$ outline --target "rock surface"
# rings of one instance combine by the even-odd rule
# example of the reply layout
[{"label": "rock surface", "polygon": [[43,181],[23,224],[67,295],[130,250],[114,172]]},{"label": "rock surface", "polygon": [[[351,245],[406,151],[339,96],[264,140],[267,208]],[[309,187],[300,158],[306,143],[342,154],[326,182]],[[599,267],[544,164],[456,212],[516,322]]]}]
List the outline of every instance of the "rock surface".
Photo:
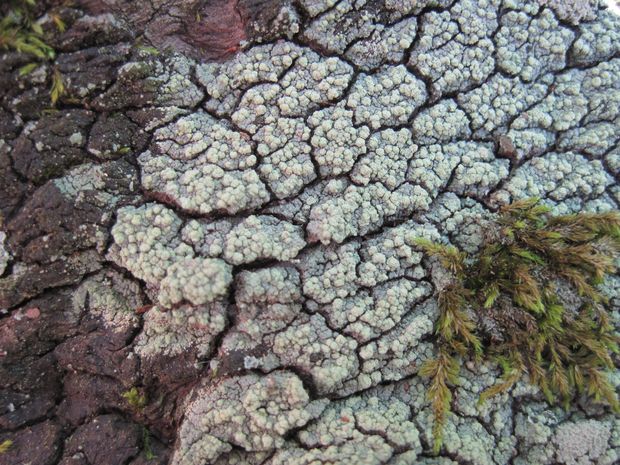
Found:
[{"label": "rock surface", "polygon": [[[0,464],[62,465],[235,464],[611,465],[620,461],[620,419],[601,406],[579,401],[567,411],[548,406],[539,392],[523,384],[479,407],[477,396],[500,376],[494,365],[463,370],[440,457],[431,456],[431,414],[418,368],[434,352],[433,327],[437,312],[431,269],[414,243],[416,237],[447,240],[469,251],[478,246],[483,226],[501,204],[536,194],[557,213],[618,210],[620,162],[620,18],[595,0],[374,0],[80,1],[69,6],[47,1],[68,25],[51,40],[59,56],[29,75],[18,76],[28,57],[6,51],[0,59],[0,172],[0,442],[12,441]],[[53,67],[61,72],[67,91],[51,110],[47,93]],[[616,278],[605,285],[619,327],[620,287]]]}]

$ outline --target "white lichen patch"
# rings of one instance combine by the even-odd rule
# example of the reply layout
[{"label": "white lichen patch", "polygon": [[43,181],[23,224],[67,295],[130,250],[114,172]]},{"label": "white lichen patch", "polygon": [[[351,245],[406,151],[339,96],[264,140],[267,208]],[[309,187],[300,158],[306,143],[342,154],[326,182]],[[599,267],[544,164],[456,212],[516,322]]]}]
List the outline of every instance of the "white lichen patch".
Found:
[{"label": "white lichen patch", "polygon": [[605,422],[601,422],[594,420],[581,420],[583,421],[568,422],[561,424],[558,428],[553,438],[553,442],[557,448],[557,458],[560,463],[568,465],[577,465],[595,463],[600,463],[599,459],[604,459],[604,457],[611,434],[611,425]]},{"label": "white lichen patch", "polygon": [[149,284],[156,285],[165,277],[168,270],[174,263],[182,259],[192,257],[194,252],[191,247],[180,240],[179,233],[182,223],[181,219],[171,210],[159,204],[152,203],[139,207],[127,207],[120,209],[117,213],[117,220],[112,230],[112,236],[115,242],[110,250],[110,257],[118,264],[129,270],[133,275]]},{"label": "white lichen patch", "polygon": [[284,75],[280,77],[277,84],[265,83],[250,88],[243,95],[232,116],[232,121],[242,129],[254,134],[264,125],[275,124],[280,117],[287,117],[296,118],[304,116],[310,111],[316,109],[321,105],[340,98],[347,87],[353,72],[351,66],[335,57],[323,58],[314,52],[304,49],[303,54],[295,60],[294,64]]},{"label": "white lichen patch", "polygon": [[422,361],[432,355],[433,347],[432,343],[423,341],[433,332],[433,327],[437,314],[436,301],[429,300],[414,307],[395,327],[360,347],[359,354],[361,361],[360,374],[344,386],[341,392],[345,394],[368,388],[387,381],[397,381],[416,373]]},{"label": "white lichen patch", "polygon": [[6,232],[0,231],[0,275],[3,274],[9,262],[11,257],[9,252],[5,249]]},{"label": "white lichen patch", "polygon": [[469,139],[471,132],[469,125],[469,119],[463,110],[458,107],[457,103],[453,99],[441,101],[429,108],[424,110],[414,118],[412,127],[414,141],[421,144],[425,144],[444,143],[453,141],[457,139]]},{"label": "white lichen patch", "polygon": [[398,278],[404,277],[417,280],[425,276],[426,272],[421,265],[422,255],[415,244],[416,238],[425,238],[431,240],[438,240],[440,236],[436,228],[430,223],[419,224],[413,221],[409,221],[395,227],[387,228],[381,233],[370,239],[363,241],[360,248],[361,263],[358,268],[358,277],[357,282],[360,286],[369,287],[374,287],[381,283]]},{"label": "white lichen patch", "polygon": [[180,161],[189,161],[201,156],[201,164],[213,164],[225,170],[242,170],[254,166],[256,161],[248,136],[233,129],[230,124],[215,118],[204,112],[197,112],[180,118],[173,123],[155,131],[153,140],[152,151]]},{"label": "white lichen patch", "polygon": [[367,140],[367,153],[359,158],[350,176],[356,184],[367,185],[371,182],[380,182],[388,189],[393,190],[404,183],[409,160],[413,157],[419,147],[412,142],[411,131],[403,128],[397,131],[389,129],[375,133]]},{"label": "white lichen patch", "polygon": [[370,134],[370,129],[366,126],[354,127],[353,118],[354,113],[341,105],[322,110],[320,110],[312,114],[308,120],[308,124],[314,131],[311,139],[312,155],[319,167],[319,171],[322,176],[333,176],[348,173],[351,169],[359,156],[367,152],[366,141]]},{"label": "white lichen patch", "polygon": [[417,28],[417,18],[409,17],[397,22],[390,26],[377,26],[374,32],[365,38],[351,44],[345,54],[345,56],[361,68],[366,71],[378,68],[380,66],[389,63],[397,63],[403,61],[407,51],[411,46],[416,36]]},{"label": "white lichen patch", "polygon": [[410,462],[415,464],[416,454],[422,451],[416,426],[411,420],[409,410],[405,404],[397,400],[386,400],[365,395],[333,403],[327,407],[320,417],[305,430],[299,433],[298,437],[303,447],[286,448],[276,453],[271,462],[275,465],[315,463],[352,463],[368,465],[379,465],[385,463],[397,456],[397,451],[405,449],[411,452],[407,457]]},{"label": "white lichen patch", "polygon": [[418,301],[430,295],[430,284],[423,282],[417,283],[402,279],[374,288],[372,294],[364,291],[345,299],[336,299],[328,305],[319,307],[318,311],[326,317],[330,323],[330,327],[334,327],[351,336],[361,343],[377,337],[396,326],[401,320],[405,314],[409,312]]},{"label": "white lichen patch", "polygon": [[537,0],[541,5],[550,7],[557,15],[561,19],[573,24],[578,24],[582,21],[590,21],[596,18],[597,9],[600,3],[599,0]]},{"label": "white lichen patch", "polygon": [[219,455],[230,450],[232,446],[240,447],[248,451],[268,451],[284,445],[284,436],[291,430],[302,427],[322,412],[327,401],[311,401],[299,378],[290,372],[275,372],[265,376],[249,375],[224,379],[213,385],[200,387],[196,389],[188,406],[180,430],[180,443],[172,459],[172,465],[188,465],[200,462],[213,463]]},{"label": "white lichen patch", "polygon": [[575,128],[584,123],[594,122],[604,120],[611,120],[620,115],[620,84],[616,78],[620,70],[620,59],[615,59],[584,70],[577,69],[568,71],[560,75],[556,78],[554,90],[541,102],[517,117],[511,127],[518,130],[537,128],[555,132]]},{"label": "white lichen patch", "polygon": [[357,277],[356,268],[359,261],[358,250],[358,244],[352,242],[339,247],[316,248],[306,253],[301,257],[300,270],[302,278],[303,290],[305,296],[319,303],[330,303],[337,297],[344,298],[355,293],[358,287],[355,283]]},{"label": "white lichen patch", "polygon": [[171,357],[190,352],[194,353],[196,357],[205,357],[210,353],[214,340],[224,329],[227,321],[225,304],[218,302],[213,304],[196,306],[185,305],[169,310],[164,309],[156,306],[147,311],[144,317],[144,325],[134,344],[134,351],[141,357],[153,357],[162,356]]},{"label": "white lichen patch", "polygon": [[545,9],[534,19],[523,11],[510,11],[503,15],[500,21],[501,25],[496,37],[498,66],[504,71],[513,76],[518,76],[525,81],[529,82],[549,72],[560,70],[566,66],[566,55],[569,47],[574,37],[574,33],[569,29],[560,25],[551,10]]},{"label": "white lichen patch", "polygon": [[[271,343],[272,350],[281,365],[294,367],[310,374],[319,394],[324,395],[338,391],[345,381],[355,376],[358,372],[358,359],[355,351],[359,345],[353,338],[342,335],[330,329],[321,315],[314,315],[310,317],[303,315],[294,321],[283,331],[276,334]],[[315,362],[321,360],[320,365]]]},{"label": "white lichen patch", "polygon": [[571,151],[589,155],[598,158],[610,152],[616,146],[618,139],[617,129],[620,122],[618,118],[613,122],[596,122],[569,130],[561,134],[558,140],[558,148],[564,151]]},{"label": "white lichen patch", "polygon": [[509,172],[509,164],[508,160],[496,159],[491,146],[480,144],[476,144],[473,149],[469,148],[460,153],[460,163],[453,172],[453,179],[449,186],[450,190],[462,195],[482,198],[498,185],[500,181],[506,178]]},{"label": "white lichen patch", "polygon": [[[174,449],[173,465],[377,464],[406,465],[612,465],[620,458],[620,422],[601,406],[582,402],[567,411],[546,405],[540,392],[525,382],[479,405],[479,394],[499,380],[502,372],[494,365],[465,364],[455,390],[440,456],[432,456],[432,411],[426,396],[428,383],[418,372],[425,360],[436,355],[437,291],[450,284],[450,276],[416,246],[418,238],[452,244],[471,254],[478,251],[499,208],[512,200],[538,196],[557,213],[617,210],[620,194],[616,179],[620,170],[620,66],[617,15],[590,0],[419,0],[301,0],[283,8],[267,38],[263,29],[247,30],[248,38],[234,55],[219,62],[197,64],[177,55],[144,57],[120,67],[117,81],[92,102],[95,111],[122,111],[145,132],[135,176],[127,177],[131,195],[107,193],[106,164],[83,164],[51,182],[69,199],[93,198],[96,205],[112,205],[116,216],[107,258],[133,275],[155,307],[129,296],[136,285],[126,278],[87,277],[77,288],[70,317],[79,318],[86,310],[116,332],[132,333],[143,318],[144,326],[131,347],[144,362],[167,356],[210,369],[178,411],[184,418]],[[82,146],[92,136],[81,130],[82,140],[71,130],[62,136],[62,146]],[[618,280],[610,280],[604,288],[612,306],[617,306]],[[30,142],[36,151],[52,145],[38,137]],[[35,123],[27,123],[19,140],[31,137]],[[0,273],[8,261],[0,244]],[[19,171],[20,160],[9,152],[13,169]],[[103,250],[108,244],[104,237],[92,246]],[[6,230],[13,250],[10,214]],[[143,317],[125,309],[142,307]]]},{"label": "white lichen patch", "polygon": [[362,187],[352,186],[345,189],[341,196],[321,203],[312,208],[310,215],[310,221],[306,229],[312,242],[319,241],[326,245],[332,242],[340,243],[350,236],[356,236],[375,231],[390,219],[409,216],[415,211],[422,211],[428,208],[431,200],[426,191],[420,187],[408,183],[404,184],[393,191],[386,189],[384,185],[379,183],[372,183]]},{"label": "white lichen patch", "polygon": [[[614,13],[609,10],[598,11],[598,20],[594,22],[582,24],[580,28],[581,34],[577,39],[571,49],[570,58],[578,64],[591,64],[607,60],[617,54],[620,50],[620,15]],[[597,3],[597,0],[580,0],[592,3]],[[572,2],[560,2],[564,4]]]},{"label": "white lichen patch", "polygon": [[503,188],[516,198],[540,196],[558,202],[574,197],[589,198],[601,195],[607,187],[613,184],[613,178],[607,173],[599,160],[590,161],[581,155],[571,152],[559,154],[554,152],[527,162],[517,170]]},{"label": "white lichen patch", "polygon": [[189,161],[174,160],[165,155],[158,156],[147,150],[138,158],[142,169],[142,185],[148,191],[154,192],[168,202],[185,210],[202,214],[208,214],[214,211],[222,211],[233,214],[242,210],[255,208],[266,203],[270,197],[268,191],[255,170],[227,170],[206,161],[205,154]]},{"label": "white lichen patch", "polygon": [[493,72],[495,64],[494,55],[495,47],[490,37],[497,27],[497,17],[498,1],[473,1],[468,0],[455,3],[451,11],[431,12],[425,15],[420,34],[420,39],[412,51],[409,63],[415,70],[432,81],[433,98],[438,98],[447,93],[466,89],[485,81]]},{"label": "white lichen patch", "polygon": [[225,235],[223,257],[232,264],[237,265],[251,262],[261,259],[273,259],[284,261],[294,258],[305,245],[302,228],[270,216],[250,216]]},{"label": "white lichen patch", "polygon": [[296,58],[300,56],[302,50],[292,43],[282,42],[252,48],[245,53],[235,55],[234,59],[224,63],[205,63],[197,66],[196,73],[198,80],[205,88],[209,97],[206,103],[206,108],[220,115],[227,115],[231,113],[243,92],[251,86],[261,82],[277,83],[280,75],[292,66]]},{"label": "white lichen patch", "polygon": [[262,180],[266,183],[277,198],[285,198],[296,194],[306,185],[317,177],[311,157],[311,147],[309,143],[311,131],[302,118],[280,118],[273,124],[262,126],[253,137],[257,144],[257,151],[261,158],[258,170]]},{"label": "white lichen patch", "polygon": [[415,110],[421,106],[427,99],[426,87],[423,82],[408,72],[405,66],[388,67],[373,75],[360,74],[348,95],[347,107],[353,110],[356,124],[365,124],[374,130],[384,126],[394,126],[406,123]]},{"label": "white lichen patch", "polygon": [[467,113],[472,122],[472,128],[479,134],[484,135],[491,134],[500,130],[505,130],[505,125],[517,116],[545,97],[548,86],[541,84],[525,84],[517,78],[509,78],[496,74],[479,87],[472,91],[461,95],[458,100],[461,106]]},{"label": "white lichen patch", "polygon": [[222,260],[207,258],[185,258],[174,262],[167,271],[166,275],[161,282],[158,295],[160,304],[164,307],[172,307],[183,302],[188,302],[194,305],[201,305],[213,302],[226,296],[230,284],[232,280],[232,267]]}]

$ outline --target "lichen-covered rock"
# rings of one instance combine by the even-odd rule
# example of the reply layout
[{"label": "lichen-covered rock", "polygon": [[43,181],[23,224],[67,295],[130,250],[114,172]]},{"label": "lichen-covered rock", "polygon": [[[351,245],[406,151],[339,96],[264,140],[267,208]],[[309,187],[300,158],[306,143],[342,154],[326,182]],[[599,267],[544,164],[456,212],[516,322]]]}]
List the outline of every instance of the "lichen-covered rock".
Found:
[{"label": "lichen-covered rock", "polygon": [[614,77],[620,69],[620,59],[614,59],[584,70],[574,69],[561,74],[556,78],[554,90],[537,105],[518,116],[511,125],[512,129],[521,130],[535,128],[539,128],[550,132],[563,131],[574,128],[584,123],[594,122],[604,120],[610,120],[618,116],[620,111],[616,103],[620,102],[620,85]]},{"label": "lichen-covered rock", "polygon": [[497,63],[502,70],[511,75],[518,76],[525,81],[529,82],[548,72],[560,70],[566,65],[566,54],[575,34],[571,30],[560,25],[550,9],[544,9],[534,20],[524,11],[510,11],[503,15],[500,21],[501,26],[495,38],[497,45]]},{"label": "lichen-covered rock", "polygon": [[275,196],[279,199],[285,198],[299,193],[303,188],[317,177],[311,154],[311,147],[309,143],[311,131],[302,118],[280,118],[273,124],[263,126],[253,137],[257,144],[257,151],[261,158],[258,170],[262,180],[267,184]]},{"label": "lichen-covered rock", "polygon": [[226,296],[230,284],[232,280],[232,267],[220,259],[184,258],[176,261],[168,268],[166,275],[161,282],[158,297],[162,306],[171,307],[183,302],[189,302],[193,305],[201,305],[213,302]]},{"label": "lichen-covered rock", "polygon": [[583,420],[581,421],[564,423],[559,426],[553,438],[553,442],[557,448],[557,459],[560,463],[568,465],[577,465],[595,463],[599,463],[606,450],[611,433],[611,426],[609,423],[599,422],[592,420]]},{"label": "lichen-covered rock", "polygon": [[394,190],[404,182],[408,164],[418,149],[417,145],[413,144],[410,130],[404,128],[397,131],[389,129],[375,133],[367,140],[367,153],[358,159],[350,176],[352,181],[361,185],[367,185],[371,182],[378,182],[383,184],[387,189]]},{"label": "lichen-covered rock", "polygon": [[347,107],[353,110],[356,124],[368,124],[373,130],[383,126],[393,126],[406,123],[410,117],[427,99],[425,84],[408,72],[404,65],[389,67],[373,75],[362,74],[358,77],[349,94],[347,101]]},{"label": "lichen-covered rock", "polygon": [[345,386],[344,393],[354,392],[374,386],[382,382],[400,380],[417,372],[420,364],[432,354],[432,344],[424,341],[433,331],[433,323],[437,315],[436,303],[432,301],[428,301],[416,306],[395,327],[363,345],[359,351],[361,361],[360,375]]},{"label": "lichen-covered rock", "polygon": [[5,245],[6,233],[0,230],[0,275],[3,274],[11,258],[9,252],[6,250]]},{"label": "lichen-covered rock", "polygon": [[262,259],[273,259],[284,261],[294,258],[305,245],[302,228],[270,216],[250,216],[242,222],[236,226],[226,235],[223,256],[229,262],[236,265],[253,262]]},{"label": "lichen-covered rock", "polygon": [[397,226],[388,228],[379,234],[362,242],[360,249],[361,262],[358,268],[358,284],[367,287],[374,287],[381,283],[398,278],[405,277],[416,280],[424,277],[426,273],[421,265],[422,255],[415,244],[415,240],[420,237],[436,241],[440,237],[436,228],[430,223],[419,224],[413,221],[408,221]]},{"label": "lichen-covered rock", "polygon": [[191,247],[181,241],[178,234],[183,222],[174,212],[159,204],[151,203],[140,207],[127,207],[118,211],[117,220],[112,230],[114,244],[110,252],[112,259],[120,265],[127,268],[134,276],[156,286],[166,275],[169,269],[176,261],[193,256],[193,251]]},{"label": "lichen-covered rock", "polygon": [[[451,278],[415,244],[422,237],[476,253],[500,207],[513,200],[537,195],[557,213],[614,211],[620,203],[620,141],[619,16],[603,2],[586,0],[400,0],[198,1],[88,0],[57,8],[37,19],[58,55],[24,76],[25,54],[2,53],[0,60],[0,168],[0,336],[4,408],[0,414],[1,437],[16,441],[5,457],[12,463],[79,465],[113,462],[144,465],[150,437],[158,464],[199,465],[351,464],[430,465],[613,465],[620,459],[620,422],[605,407],[578,399],[567,411],[548,405],[539,390],[524,382],[480,405],[479,394],[501,379],[497,366],[464,363],[456,388],[439,456],[431,454],[432,412],[420,366],[437,352],[434,333],[439,311],[435,294]],[[101,411],[114,411],[118,420],[101,422],[105,435],[118,423],[122,442],[94,443]],[[618,278],[612,276],[603,286],[614,324],[620,323]],[[58,70],[66,88],[55,109],[48,108],[49,83]],[[138,411],[121,394],[135,385],[148,403]],[[150,436],[126,419],[130,417],[148,427]],[[609,374],[614,387],[620,383],[617,369]],[[68,28],[56,32],[58,17]]]},{"label": "lichen-covered rock", "polygon": [[461,106],[467,113],[472,122],[476,134],[486,135],[502,129],[516,117],[524,111],[540,101],[546,96],[547,86],[543,84],[525,84],[517,78],[507,78],[497,73],[479,87],[469,92],[461,94],[458,100]]},{"label": "lichen-covered rock", "polygon": [[152,192],[163,200],[186,210],[202,214],[207,214],[213,211],[222,211],[234,213],[244,209],[254,208],[265,203],[269,200],[269,194],[256,172],[252,170],[242,171],[238,170],[228,171],[212,164],[203,165],[200,160],[185,162],[171,159],[166,156],[156,156],[146,151],[140,156],[140,161],[144,174],[142,180],[144,188]]},{"label": "lichen-covered rock", "polygon": [[[329,52],[343,54],[359,66],[365,69],[375,68],[384,63],[393,63],[401,60],[405,52],[411,45],[416,33],[417,22],[415,18],[407,18],[397,21],[408,12],[405,5],[392,4],[390,9],[382,11],[370,5],[346,0],[331,8],[326,5],[307,6],[312,14],[316,14],[320,11],[326,12],[316,17],[302,34],[305,41],[318,44]],[[392,24],[382,24],[386,20]]]},{"label": "lichen-covered rock", "polygon": [[429,12],[424,17],[420,33],[420,38],[413,49],[408,64],[431,81],[432,96],[436,99],[448,93],[466,89],[484,82],[494,70],[495,63],[494,56],[495,47],[491,36],[498,26],[497,11],[499,1],[467,1],[455,2],[451,11],[437,12]]},{"label": "lichen-covered rock", "polygon": [[[620,49],[620,31],[618,27],[620,23],[620,16],[609,10],[598,11],[598,16],[597,21],[589,23],[582,24],[580,28],[581,34],[577,39],[571,49],[569,57],[574,62],[580,64],[591,64],[606,60],[617,54]],[[590,0],[591,3],[598,3],[594,0]]]},{"label": "lichen-covered rock", "polygon": [[131,281],[114,271],[103,271],[88,278],[77,288],[72,297],[73,311],[78,319],[82,311],[87,311],[90,316],[100,318],[106,326],[117,332],[123,332],[133,330],[139,325],[139,316],[135,311],[144,305],[137,282]]},{"label": "lichen-covered rock", "polygon": [[428,193],[418,186],[406,182],[393,191],[388,190],[382,183],[372,183],[362,187],[352,185],[342,190],[340,196],[326,201],[313,207],[310,214],[310,221],[306,228],[311,241],[319,241],[326,245],[332,242],[340,243],[350,236],[358,236],[377,230],[386,222],[394,218],[406,217],[415,211],[427,209],[430,203]]},{"label": "lichen-covered rock", "polygon": [[535,158],[521,166],[510,180],[506,183],[505,188],[513,197],[528,197],[541,196],[557,202],[573,197],[588,198],[595,197],[603,193],[607,186],[613,184],[613,179],[605,170],[599,160],[590,161],[581,155],[570,152],[560,154],[553,152],[547,155]]},{"label": "lichen-covered rock", "polygon": [[353,72],[351,66],[336,57],[323,58],[314,52],[305,49],[301,55],[284,75],[279,77],[278,82],[273,84],[269,83],[261,84],[251,87],[245,92],[232,116],[232,121],[241,128],[253,134],[257,132],[262,125],[275,123],[279,117],[300,117],[328,102],[337,100],[342,96],[348,85]]},{"label": "lichen-covered rock", "polygon": [[559,18],[573,24],[578,24],[582,21],[586,21],[594,19],[596,16],[596,11],[599,4],[599,0],[537,0],[541,5],[550,7],[557,14]]},{"label": "lichen-covered rock", "polygon": [[581,126],[567,131],[558,138],[558,148],[567,152],[576,152],[598,158],[613,151],[617,138],[617,127],[620,120],[618,118],[613,122],[602,121]]},{"label": "lichen-covered rock", "polygon": [[144,318],[144,326],[134,345],[135,352],[141,357],[174,356],[186,352],[195,351],[198,357],[203,357],[209,354],[216,337],[224,330],[227,321],[226,312],[226,304],[219,302],[203,305],[182,305],[170,310],[158,307],[154,307],[147,311]]},{"label": "lichen-covered rock", "polygon": [[465,112],[458,107],[457,103],[452,99],[441,101],[429,108],[424,110],[414,118],[412,128],[415,141],[424,144],[442,143],[449,142],[459,139],[468,139],[471,134],[470,121]]},{"label": "lichen-covered rock", "polygon": [[356,269],[359,259],[358,251],[359,245],[353,242],[339,247],[315,248],[302,256],[300,266],[304,295],[320,303],[329,303],[337,297],[343,298],[356,292],[357,287],[355,280],[357,276]]},{"label": "lichen-covered rock", "polygon": [[244,91],[254,84],[269,82],[277,83],[281,75],[290,68],[303,51],[292,43],[283,42],[274,44],[260,46],[252,48],[245,53],[236,55],[233,59],[223,64],[217,63],[205,63],[197,66],[197,77],[200,84],[204,86],[207,91],[209,98],[206,103],[206,109],[215,112],[219,115],[231,113]]},{"label": "lichen-covered rock", "polygon": [[150,56],[141,61],[130,61],[119,68],[115,83],[103,94],[94,99],[93,104],[98,110],[111,111],[140,106],[154,105],[193,108],[201,101],[204,95],[201,89],[192,82],[189,76],[194,65],[193,61],[181,55],[173,55],[162,61]]},{"label": "lichen-covered rock", "polygon": [[275,372],[265,376],[248,375],[223,379],[213,385],[197,388],[188,407],[180,431],[180,444],[173,457],[172,465],[187,465],[201,462],[213,462],[223,453],[231,450],[233,446],[252,451],[271,451],[283,445],[285,436],[292,430],[300,428],[321,414],[328,401],[311,401],[300,379],[290,372]]},{"label": "lichen-covered rock", "polygon": [[311,140],[313,157],[318,165],[320,174],[326,177],[349,173],[359,155],[366,153],[366,140],[371,133],[367,126],[354,127],[353,118],[353,112],[347,109],[342,105],[314,112],[308,120],[308,124],[314,130]]},{"label": "lichen-covered rock", "polygon": [[345,333],[354,337],[357,341],[364,342],[377,337],[391,329],[399,323],[405,314],[409,312],[412,306],[423,298],[430,296],[430,286],[426,283],[413,283],[405,279],[401,279],[376,288],[372,294],[363,291],[351,297],[344,299],[336,299],[330,304],[319,307],[318,311],[325,315],[331,326]]},{"label": "lichen-covered rock", "polygon": [[[357,374],[356,340],[338,333],[328,326],[321,315],[309,316],[302,311],[302,290],[299,275],[294,269],[275,267],[255,272],[242,272],[237,281],[236,301],[237,305],[236,324],[223,340],[215,366],[218,374],[231,374],[251,368],[269,372],[277,368],[288,367],[307,374],[317,392],[327,395],[338,390],[345,381]],[[322,360],[321,365],[315,365],[314,360]]]},{"label": "lichen-covered rock", "polygon": [[229,124],[220,122],[206,113],[194,113],[156,131],[152,149],[140,155],[139,160],[142,170],[142,183],[145,188],[171,203],[189,211],[206,214],[216,211],[235,213],[242,209],[254,208],[267,202],[269,194],[256,172],[251,169],[257,162],[251,145],[246,139],[246,135],[231,128]]},{"label": "lichen-covered rock", "polygon": [[275,454],[270,463],[274,465],[278,464],[335,463],[343,464],[348,462],[369,465],[386,463],[397,454],[398,450],[409,450],[408,459],[415,463],[416,456],[421,450],[417,428],[411,420],[409,411],[404,403],[397,400],[387,400],[365,395],[333,403],[329,405],[315,422],[298,434],[302,447],[285,448]]}]

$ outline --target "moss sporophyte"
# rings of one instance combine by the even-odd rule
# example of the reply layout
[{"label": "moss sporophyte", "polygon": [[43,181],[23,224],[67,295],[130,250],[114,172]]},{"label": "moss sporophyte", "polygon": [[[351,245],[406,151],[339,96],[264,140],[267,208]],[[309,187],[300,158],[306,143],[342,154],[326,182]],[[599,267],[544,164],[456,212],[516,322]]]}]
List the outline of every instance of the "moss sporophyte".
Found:
[{"label": "moss sporophyte", "polygon": [[499,382],[482,392],[480,402],[507,391],[523,377],[539,388],[550,404],[561,402],[566,410],[574,398],[582,395],[596,402],[606,404],[619,413],[620,407],[614,387],[609,381],[607,371],[614,368],[613,354],[618,353],[619,336],[615,331],[606,308],[608,302],[598,289],[607,275],[615,272],[620,243],[620,216],[619,212],[587,213],[555,216],[537,199],[525,199],[502,207],[495,222],[489,224],[478,253],[471,256],[453,246],[419,239],[415,243],[430,256],[436,257],[450,278],[437,292],[439,315],[435,328],[438,347],[437,355],[423,364],[419,373],[431,380],[427,393],[434,414],[433,433],[435,454],[441,449],[443,429],[450,411],[454,388],[458,383],[461,360],[497,362],[503,373]]}]

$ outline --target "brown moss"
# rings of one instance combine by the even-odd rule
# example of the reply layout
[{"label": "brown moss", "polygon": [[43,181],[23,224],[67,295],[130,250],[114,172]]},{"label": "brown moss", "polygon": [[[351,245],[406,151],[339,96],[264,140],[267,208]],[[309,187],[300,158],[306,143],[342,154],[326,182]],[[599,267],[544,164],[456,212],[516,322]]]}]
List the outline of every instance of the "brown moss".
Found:
[{"label": "brown moss", "polygon": [[616,411],[620,411],[620,405],[606,372],[614,367],[611,353],[618,352],[618,336],[614,331],[605,307],[606,301],[597,288],[607,274],[615,272],[615,260],[620,249],[620,215],[616,212],[552,216],[547,208],[534,199],[526,199],[503,207],[495,223],[489,226],[487,236],[478,254],[471,258],[454,247],[418,239],[417,245],[428,254],[438,258],[443,267],[452,275],[451,282],[438,292],[439,317],[435,326],[440,348],[439,356],[426,362],[420,372],[431,379],[428,394],[434,414],[434,450],[438,453],[442,442],[442,430],[449,412],[452,395],[451,388],[456,384],[459,358],[493,360],[501,366],[503,374],[499,382],[482,393],[481,401],[508,390],[525,375],[540,388],[550,403],[562,402],[566,409],[577,395],[586,395],[593,401],[607,404]]}]

